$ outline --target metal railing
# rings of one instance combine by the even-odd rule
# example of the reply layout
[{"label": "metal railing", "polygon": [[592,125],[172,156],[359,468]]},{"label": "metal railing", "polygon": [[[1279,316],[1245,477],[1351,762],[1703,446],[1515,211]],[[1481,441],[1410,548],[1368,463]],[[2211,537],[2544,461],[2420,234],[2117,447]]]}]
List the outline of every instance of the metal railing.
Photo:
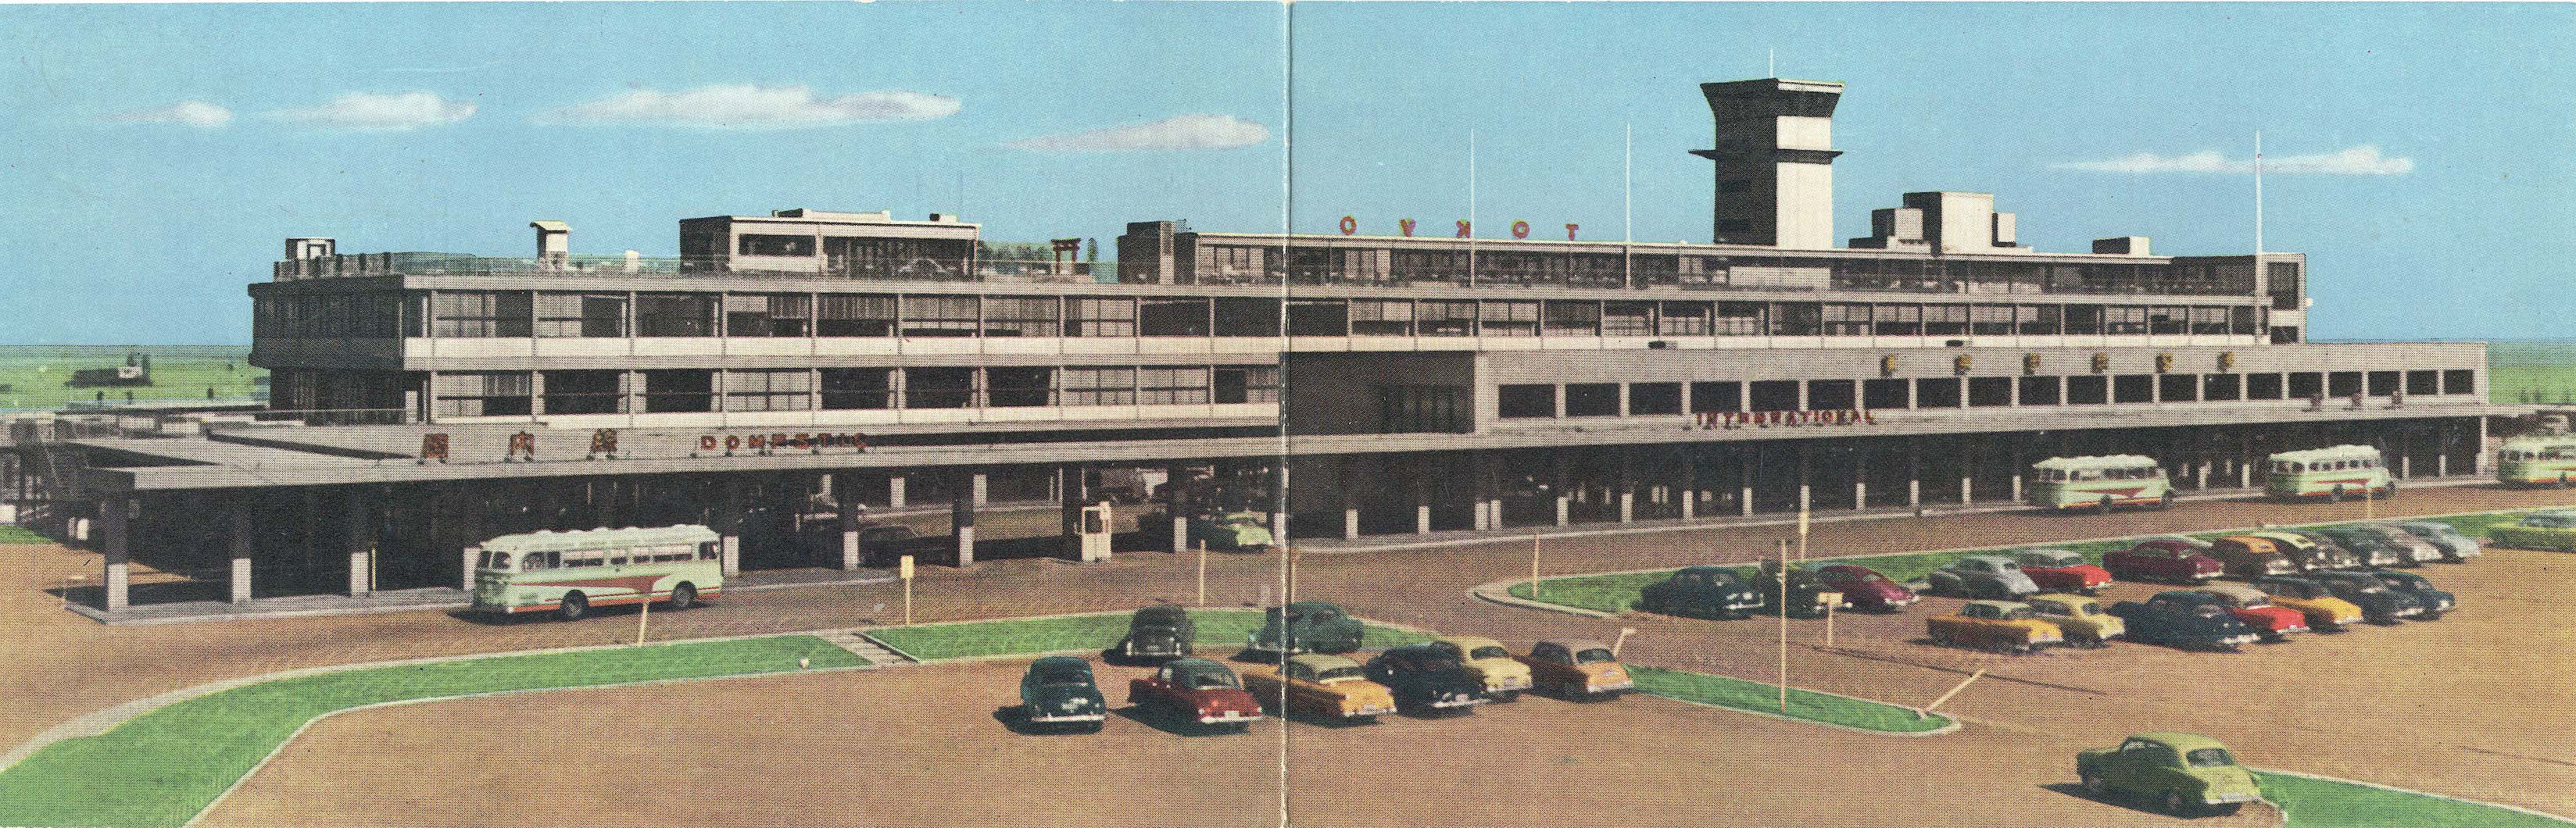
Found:
[{"label": "metal railing", "polygon": [[1070,261],[972,258],[964,260],[919,258],[901,261],[856,261],[817,256],[809,269],[735,268],[725,258],[595,256],[496,257],[420,252],[391,252],[337,255],[272,263],[274,281],[284,282],[316,279],[391,276],[508,276],[703,277],[968,282],[1083,283],[1116,280],[1115,261]]}]

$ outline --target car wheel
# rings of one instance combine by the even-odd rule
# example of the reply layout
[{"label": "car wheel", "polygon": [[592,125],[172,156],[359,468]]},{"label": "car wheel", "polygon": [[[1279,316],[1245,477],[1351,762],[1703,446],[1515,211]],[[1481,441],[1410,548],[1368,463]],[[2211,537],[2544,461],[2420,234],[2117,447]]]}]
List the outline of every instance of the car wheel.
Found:
[{"label": "car wheel", "polygon": [[2559,477],[2556,484],[2558,488],[2563,489],[2569,488],[2571,484],[2571,476],[2563,472]]},{"label": "car wheel", "polygon": [[2330,501],[2339,503],[2346,500],[2345,487],[2341,485],[2336,485],[2332,490],[2329,496]]},{"label": "car wheel", "polygon": [[2418,619],[2422,621],[2436,621],[2443,617],[2443,612],[2437,612],[2427,611],[2418,616]]},{"label": "car wheel", "polygon": [[557,610],[558,619],[566,621],[578,620],[587,614],[587,600],[583,593],[577,592],[570,592],[562,599]]},{"label": "car wheel", "polygon": [[2156,508],[2160,511],[2170,509],[2175,500],[2174,496],[2170,491],[2161,495]]},{"label": "car wheel", "polygon": [[2081,785],[2089,793],[2098,798],[2107,796],[2109,792],[2107,785],[2098,775],[2088,773],[2080,775]]},{"label": "car wheel", "polygon": [[2188,815],[2187,804],[2177,791],[2167,790],[2163,796],[2163,804],[2166,812],[2177,816]]},{"label": "car wheel", "polygon": [[2108,515],[2113,511],[2114,505],[2114,500],[2110,495],[2105,495],[2099,501],[2097,505],[2097,513],[2104,515]]},{"label": "car wheel", "polygon": [[669,598],[667,608],[673,611],[684,610],[696,605],[697,601],[696,591],[692,583],[682,582],[674,588]]},{"label": "car wheel", "polygon": [[1495,697],[1497,702],[1505,703],[1516,702],[1520,697],[1523,692],[1519,690],[1503,691]]},{"label": "car wheel", "polygon": [[1083,732],[1094,734],[1102,732],[1105,726],[1105,722],[1090,722],[1083,728]]}]

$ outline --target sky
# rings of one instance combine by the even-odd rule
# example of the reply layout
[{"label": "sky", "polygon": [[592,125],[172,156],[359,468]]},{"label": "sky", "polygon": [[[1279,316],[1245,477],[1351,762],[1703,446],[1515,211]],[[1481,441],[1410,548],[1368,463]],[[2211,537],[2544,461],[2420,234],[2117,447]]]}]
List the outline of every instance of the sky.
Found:
[{"label": "sky", "polygon": [[2252,136],[2264,140],[2264,249],[2309,253],[2317,339],[2514,339],[2564,336],[2566,227],[2576,226],[2576,118],[2563,104],[2576,64],[2557,58],[2576,33],[2570,5],[2200,4],[906,3],[677,3],[1,6],[0,183],[14,220],[0,223],[0,343],[203,344],[248,342],[247,282],[263,281],[286,236],[334,236],[343,250],[528,255],[534,218],[570,222],[575,253],[674,255],[678,218],[795,208],[961,213],[996,241],[1118,236],[1126,222],[1172,218],[1206,230],[1332,232],[1347,214],[1369,234],[1469,217],[1469,145],[1478,235],[1501,238],[1511,220],[1594,239],[1705,241],[1709,223],[1708,117],[1695,84],[1775,75],[1846,83],[1834,123],[1837,238],[1867,235],[1868,212],[1919,189],[1991,192],[2037,249],[2082,252],[2097,236],[2147,235],[2159,254],[2228,254],[2253,249]]}]

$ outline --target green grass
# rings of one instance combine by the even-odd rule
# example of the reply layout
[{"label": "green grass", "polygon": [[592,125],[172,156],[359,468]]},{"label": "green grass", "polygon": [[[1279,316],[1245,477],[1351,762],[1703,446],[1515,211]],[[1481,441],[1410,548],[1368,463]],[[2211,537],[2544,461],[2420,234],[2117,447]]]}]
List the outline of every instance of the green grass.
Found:
[{"label": "green grass", "polygon": [[2256,773],[2265,798],[2284,810],[2287,828],[2567,828],[2575,823],[2487,806],[2410,793],[2383,790],[2364,786],[2269,773]]},{"label": "green grass", "polygon": [[[1018,619],[888,628],[868,632],[871,637],[917,659],[927,660],[1081,650],[1107,650],[1125,638],[1129,615],[1118,613],[1047,618]],[[1248,610],[1193,610],[1190,614],[1197,626],[1196,643],[1203,654],[1239,648],[1262,624],[1262,613]],[[1369,624],[1364,635],[1364,646],[1380,647],[1423,640],[1424,636],[1400,629]]]},{"label": "green grass", "polygon": [[0,526],[0,544],[40,544],[53,543],[51,539],[24,527],[12,526]]},{"label": "green grass", "polygon": [[804,657],[816,668],[862,666],[865,661],[814,636],[790,636],[487,658],[346,671],[247,685],[172,704],[119,724],[107,733],[55,743],[0,773],[0,825],[64,828],[161,828],[185,824],[313,718],[338,710],[378,703],[500,691],[566,688],[645,681],[793,671]]},{"label": "green grass", "polygon": [[[1629,670],[1641,692],[1677,700],[1780,715],[1778,685],[1733,678],[1650,667],[1631,666]],[[1922,719],[1910,708],[1793,689],[1788,694],[1786,715],[1790,717],[1883,732],[1912,733],[1932,731],[1949,725],[1952,721],[1936,714]]]},{"label": "green grass", "polygon": [[[204,399],[210,387],[217,398],[242,400],[266,389],[254,381],[267,373],[246,363],[247,347],[172,347],[106,348],[62,346],[0,346],[0,384],[9,388],[0,392],[0,409],[56,409],[70,402],[93,402],[104,396],[106,402],[121,403],[129,390],[138,401],[169,399]],[[73,388],[64,385],[76,369],[122,366],[129,350],[152,355],[152,386],[137,387]]]}]

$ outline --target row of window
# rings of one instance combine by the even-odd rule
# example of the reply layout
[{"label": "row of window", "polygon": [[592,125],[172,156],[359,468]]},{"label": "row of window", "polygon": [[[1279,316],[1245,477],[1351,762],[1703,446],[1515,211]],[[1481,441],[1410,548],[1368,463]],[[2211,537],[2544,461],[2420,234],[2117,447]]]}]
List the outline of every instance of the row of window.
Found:
[{"label": "row of window", "polygon": [[[613,294],[440,291],[428,298],[428,335],[445,338],[668,337],[1107,337],[1170,336],[1275,337],[1284,332],[1300,336],[1754,336],[2257,335],[2267,331],[2262,308],[2145,305],[1372,299],[1288,300],[1250,297],[1108,298],[1043,296],[770,294]],[[389,336],[396,312],[391,304],[357,302],[364,297],[302,297],[262,299],[261,336]],[[399,317],[406,336],[422,335],[415,306],[403,303]],[[357,305],[375,309],[375,315],[356,314]]]},{"label": "row of window", "polygon": [[677,369],[626,372],[614,370],[562,370],[535,372],[461,372],[437,374],[432,387],[436,417],[527,416],[539,410],[552,415],[590,414],[915,409],[1009,407],[1277,403],[1280,377],[1277,366],[1089,366],[853,368],[735,370]]},{"label": "row of window", "polygon": [[1638,416],[1760,411],[1934,408],[2002,406],[2306,399],[2325,394],[2342,397],[2359,391],[2378,396],[2453,394],[2476,394],[2474,370],[2456,369],[2439,371],[2317,372],[2234,374],[2154,374],[1838,380],[1804,380],[1805,400],[1800,399],[1801,381],[1506,384],[1498,387],[1499,418],[1552,418],[1562,416]]}]

